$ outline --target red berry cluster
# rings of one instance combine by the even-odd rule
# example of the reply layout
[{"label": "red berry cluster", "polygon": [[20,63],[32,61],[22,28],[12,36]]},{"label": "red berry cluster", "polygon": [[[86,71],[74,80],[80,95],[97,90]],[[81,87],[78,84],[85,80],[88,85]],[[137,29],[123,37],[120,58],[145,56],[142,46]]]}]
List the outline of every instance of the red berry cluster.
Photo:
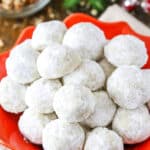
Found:
[{"label": "red berry cluster", "polygon": [[141,6],[146,13],[150,13],[150,0],[141,0],[143,1],[139,0],[123,0],[122,3],[122,5],[126,10],[131,11],[135,9],[137,8],[135,7]]}]

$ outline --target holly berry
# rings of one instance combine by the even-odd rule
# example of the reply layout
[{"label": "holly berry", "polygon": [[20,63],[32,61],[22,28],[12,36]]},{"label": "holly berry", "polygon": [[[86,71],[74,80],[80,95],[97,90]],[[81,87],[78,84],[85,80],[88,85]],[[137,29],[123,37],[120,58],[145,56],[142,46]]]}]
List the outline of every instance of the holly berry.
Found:
[{"label": "holly berry", "polygon": [[142,2],[141,5],[141,6],[146,13],[150,13],[150,0],[146,0]]},{"label": "holly berry", "polygon": [[132,11],[133,10],[139,5],[139,1],[137,0],[123,0],[122,5],[127,11]]}]

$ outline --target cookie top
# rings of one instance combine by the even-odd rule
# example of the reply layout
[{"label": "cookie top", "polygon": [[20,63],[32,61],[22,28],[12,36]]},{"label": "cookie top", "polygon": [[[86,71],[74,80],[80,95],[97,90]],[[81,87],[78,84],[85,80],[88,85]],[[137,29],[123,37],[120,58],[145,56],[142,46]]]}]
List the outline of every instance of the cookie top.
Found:
[{"label": "cookie top", "polygon": [[53,115],[52,114],[52,118],[51,115],[46,115],[35,112],[34,110],[29,108],[28,110],[27,108],[21,116],[19,120],[18,125],[20,131],[24,136],[26,138],[30,141],[35,144],[42,144],[42,132],[46,124],[50,122],[51,120],[55,119]]},{"label": "cookie top", "polygon": [[3,108],[3,109],[7,111],[7,112],[16,113],[16,114],[21,112],[25,110],[26,108],[25,99],[25,95],[27,87],[27,86],[19,84],[13,81],[7,76],[3,78],[0,83],[0,104]]},{"label": "cookie top", "polygon": [[31,45],[31,40],[27,40],[22,43],[14,48],[11,52],[10,55],[6,61],[6,68],[8,76],[13,80],[18,83],[25,84],[26,84],[30,83],[39,78],[39,74],[37,70],[37,66],[36,64],[37,58],[39,55],[39,53],[32,48]]},{"label": "cookie top", "polygon": [[106,46],[105,44],[104,50],[104,54],[105,56],[111,64],[118,67],[124,65],[134,65],[140,67],[142,67],[147,62],[148,58],[147,50],[145,46],[145,43],[139,39],[131,35],[121,35],[114,37]]},{"label": "cookie top", "polygon": [[116,111],[116,106],[108,95],[107,92],[103,91],[96,91],[98,92],[94,92],[94,96],[96,97],[96,104],[94,112],[86,119],[81,123],[91,128],[93,128],[103,126],[103,127],[109,125],[113,119],[114,116]]},{"label": "cookie top", "polygon": [[61,86],[61,82],[58,80],[50,80],[42,78],[38,79],[40,80],[37,80],[30,85],[27,90],[25,98],[25,101],[28,107],[29,107],[40,113],[52,113],[54,111],[53,106],[53,102],[54,96],[57,91]]},{"label": "cookie top", "polygon": [[84,131],[80,126],[80,125],[76,123],[72,123],[64,122],[58,119],[53,121],[52,121],[48,124],[46,126],[43,132],[43,146],[45,150],[54,150],[58,149],[69,150],[82,150],[83,148],[85,137]]},{"label": "cookie top", "polygon": [[81,59],[78,53],[74,51],[70,48],[69,47],[58,44],[54,44],[54,42],[52,45],[48,47],[40,54],[38,58],[37,63],[38,70],[41,76],[48,79],[54,79],[62,77],[67,74],[75,70],[81,63]]},{"label": "cookie top", "polygon": [[118,134],[122,136],[124,143],[129,144],[134,144],[139,143],[149,138],[150,134],[150,116],[147,108],[144,105],[136,109],[130,110],[125,109],[121,108],[119,108],[117,112],[113,121],[113,122],[112,126],[115,131],[119,133]]},{"label": "cookie top", "polygon": [[76,84],[88,87],[90,89],[93,91],[97,90],[103,87],[104,85],[105,79],[105,75],[103,69],[95,62],[91,60],[85,59],[82,63],[76,70],[69,74],[65,76],[64,76],[63,80],[64,84]]},{"label": "cookie top", "polygon": [[53,107],[56,112],[56,113],[60,119],[70,122],[79,122],[84,120],[88,117],[94,112],[95,104],[95,98],[92,92],[87,88],[83,86],[77,85],[65,85],[59,89],[56,93],[54,99]]},{"label": "cookie top", "polygon": [[122,138],[114,131],[110,130],[106,128],[103,128],[100,127],[96,128],[90,132],[89,133],[87,136],[87,139],[85,143],[85,147],[84,150],[92,150],[94,147],[94,150],[107,150],[111,149],[118,150],[122,150],[124,149]]},{"label": "cookie top", "polygon": [[107,90],[111,98],[113,99],[115,103],[124,108],[129,109],[134,109],[142,105],[148,101],[149,99],[149,94],[147,88],[147,84],[145,84],[144,76],[143,75],[142,70],[135,66],[122,66],[118,68],[117,68],[108,79],[107,82]]},{"label": "cookie top", "polygon": [[33,33],[32,38],[32,47],[36,50],[41,51],[51,44],[51,43],[55,42],[57,43],[61,43],[63,39],[64,33],[65,33],[67,29],[64,23],[60,21],[56,20],[52,21],[45,22],[38,24]]},{"label": "cookie top", "polygon": [[98,27],[91,23],[85,23],[81,22],[74,25],[68,29],[64,36],[63,43],[63,44],[68,46],[75,50],[76,51],[80,54],[82,58],[87,59],[99,60],[103,55],[103,47],[106,42],[106,39],[104,34],[103,31],[98,28]]}]

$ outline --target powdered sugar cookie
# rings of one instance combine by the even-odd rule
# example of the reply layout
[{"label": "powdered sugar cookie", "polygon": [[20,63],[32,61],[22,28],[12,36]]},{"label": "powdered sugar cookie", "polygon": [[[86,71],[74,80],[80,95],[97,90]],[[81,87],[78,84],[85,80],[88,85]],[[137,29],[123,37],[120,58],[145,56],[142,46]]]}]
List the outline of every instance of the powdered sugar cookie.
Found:
[{"label": "powdered sugar cookie", "polygon": [[98,127],[93,130],[88,134],[87,139],[86,141],[84,150],[92,150],[94,147],[94,150],[124,150],[123,142],[121,137],[115,132],[106,128],[104,128]]},{"label": "powdered sugar cookie", "polygon": [[19,113],[25,110],[26,109],[25,98],[26,88],[28,88],[24,85],[23,85],[16,83],[13,81],[7,76],[8,77],[5,77],[1,80],[0,85],[0,103],[4,110],[6,110],[8,112],[15,113]]},{"label": "powdered sugar cookie", "polygon": [[54,116],[54,114],[46,115],[45,115],[38,113],[31,109],[26,109],[28,110],[25,110],[23,114],[21,116],[18,123],[19,129],[20,131],[24,136],[26,138],[33,143],[38,144],[42,144],[42,133],[44,128],[46,124],[50,122],[51,120],[56,119]]},{"label": "powdered sugar cookie", "polygon": [[114,101],[115,103],[124,108],[130,109],[134,109],[138,107],[147,102],[148,102],[149,98],[149,94],[147,88],[147,84],[145,84],[144,76],[143,75],[142,70],[135,66],[123,66],[118,68],[117,68],[108,79],[107,82],[107,89],[110,96]]},{"label": "powdered sugar cookie", "polygon": [[54,42],[59,43],[61,43],[63,38],[64,34],[66,31],[67,30],[65,24],[63,22],[56,20],[53,21],[45,22],[38,24],[36,28],[33,33],[32,38],[32,45],[35,50],[40,50],[40,51],[47,47],[48,46],[52,43]]},{"label": "powdered sugar cookie", "polygon": [[147,106],[142,106],[138,108],[133,110],[129,110],[121,108],[119,108],[117,112],[113,121],[113,125],[112,125],[114,130],[120,135],[121,135],[124,141],[124,143],[129,144],[134,144],[139,143],[145,140],[150,137],[150,116],[147,108],[145,107]]},{"label": "powdered sugar cookie", "polygon": [[114,37],[104,48],[104,52],[105,56],[111,64],[118,67],[124,65],[134,65],[140,67],[141,67],[146,63],[148,59],[147,50],[145,46],[145,43],[139,39],[131,35],[121,35]]},{"label": "powdered sugar cookie", "polygon": [[52,121],[48,124],[46,126],[43,132],[43,144],[44,150],[62,150],[60,149],[67,150],[82,150],[83,148],[85,137],[84,131],[80,126],[79,124],[75,123],[70,123],[64,122],[58,119],[53,121]]},{"label": "powdered sugar cookie", "polygon": [[39,54],[39,53],[32,49],[31,44],[31,40],[27,40],[22,43],[14,48],[11,52],[10,55],[6,61],[6,67],[8,76],[13,80],[18,83],[25,84],[30,83],[39,78],[39,74],[37,70],[37,66],[36,64],[37,58]]},{"label": "powdered sugar cookie", "polygon": [[45,78],[52,79],[54,79],[62,77],[67,74],[75,70],[81,63],[81,59],[77,52],[71,50],[69,47],[57,44],[54,44],[49,47],[48,47],[42,52],[38,58],[37,63],[38,70],[41,76]]},{"label": "powdered sugar cookie", "polygon": [[37,80],[30,85],[27,90],[26,94],[25,101],[28,107],[29,107],[35,110],[40,113],[50,113],[54,111],[53,108],[53,102],[54,96],[57,91],[61,86],[61,84],[59,80],[50,80],[42,78],[38,80]]},{"label": "powdered sugar cookie", "polygon": [[84,60],[80,66],[73,72],[67,75],[63,78],[64,84],[76,84],[88,87],[89,88],[93,91],[97,90],[98,89],[99,89],[104,86],[105,79],[105,75],[103,69],[95,62],[91,60],[86,60],[88,59]]},{"label": "powdered sugar cookie", "polygon": [[93,115],[91,115],[86,119],[81,123],[89,127],[93,128],[101,126],[106,126],[110,124],[110,123],[113,119],[114,115],[116,111],[116,106],[105,91],[97,91],[99,92],[94,92],[94,94],[96,98],[96,104],[94,113],[91,114]]},{"label": "powdered sugar cookie", "polygon": [[94,111],[95,105],[95,98],[91,91],[87,88],[83,86],[77,85],[65,85],[57,91],[55,95],[54,100],[53,106],[56,113],[60,119],[70,122],[79,122],[84,120],[90,116]]},{"label": "powdered sugar cookie", "polygon": [[75,50],[76,51],[80,54],[82,58],[92,59],[97,60],[103,56],[103,47],[106,42],[106,39],[104,34],[103,31],[98,28],[98,27],[91,23],[85,23],[81,22],[81,23],[76,24],[69,28],[65,35],[64,34],[63,44],[68,46]]}]

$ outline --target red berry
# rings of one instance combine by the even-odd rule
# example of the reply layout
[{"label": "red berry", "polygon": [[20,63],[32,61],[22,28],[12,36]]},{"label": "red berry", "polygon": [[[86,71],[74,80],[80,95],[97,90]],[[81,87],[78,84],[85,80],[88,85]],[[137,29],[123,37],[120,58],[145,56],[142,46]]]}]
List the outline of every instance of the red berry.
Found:
[{"label": "red berry", "polygon": [[150,13],[150,0],[145,0],[145,1],[141,3],[141,7],[143,8],[146,13]]},{"label": "red berry", "polygon": [[124,0],[122,3],[123,6],[126,10],[131,11],[135,9],[139,3],[138,0]]}]

